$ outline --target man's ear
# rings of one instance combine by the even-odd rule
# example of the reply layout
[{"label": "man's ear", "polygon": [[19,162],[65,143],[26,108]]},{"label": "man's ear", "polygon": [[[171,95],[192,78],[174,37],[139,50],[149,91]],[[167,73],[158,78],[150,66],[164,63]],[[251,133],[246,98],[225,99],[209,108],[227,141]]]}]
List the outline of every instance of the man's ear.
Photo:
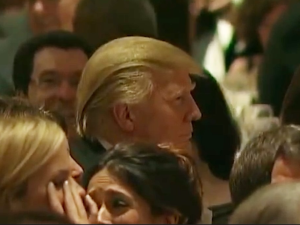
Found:
[{"label": "man's ear", "polygon": [[291,160],[287,159],[286,157],[280,156],[275,160],[275,162],[272,170],[271,179],[271,183],[287,182],[290,181],[299,180],[300,178],[300,166],[296,163]]},{"label": "man's ear", "polygon": [[134,118],[129,106],[127,104],[119,103],[113,107],[113,113],[114,119],[121,129],[128,132],[133,131],[134,127],[133,118]]}]

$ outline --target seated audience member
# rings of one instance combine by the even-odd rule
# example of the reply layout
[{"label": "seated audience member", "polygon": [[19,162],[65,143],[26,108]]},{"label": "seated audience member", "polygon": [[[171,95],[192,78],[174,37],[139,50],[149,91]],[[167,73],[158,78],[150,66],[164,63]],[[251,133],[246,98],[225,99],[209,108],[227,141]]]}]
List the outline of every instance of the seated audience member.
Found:
[{"label": "seated audience member", "polygon": [[63,15],[69,12],[60,9],[61,0],[1,0],[0,5],[0,10],[2,11],[0,14],[0,32],[2,31],[0,46],[0,94],[13,95],[12,67],[14,58],[17,51],[22,44],[30,38],[37,35],[63,28],[65,21],[60,21],[69,15]]},{"label": "seated audience member", "polygon": [[100,208],[97,215],[98,223],[109,224],[194,224],[200,222],[202,213],[201,190],[200,180],[196,168],[188,157],[174,153],[176,150],[162,147],[152,144],[146,144],[139,143],[135,144],[119,144],[109,151],[107,151],[96,167],[87,174],[88,186],[88,192]]},{"label": "seated audience member", "polygon": [[299,204],[300,200],[300,183],[296,182],[289,182],[285,183],[268,185],[258,190],[239,206],[234,213],[230,220],[230,224],[299,224],[300,222],[299,214],[300,206]]},{"label": "seated audience member", "polygon": [[[236,14],[234,22],[238,38],[240,42],[237,46],[240,46],[239,57],[233,62],[225,79],[226,84],[232,89],[240,91],[244,90],[248,90],[254,93],[257,92],[257,78],[260,65],[263,60],[268,41],[273,27],[291,4],[298,0],[242,0],[241,4],[237,4],[236,9]],[[244,49],[240,49],[242,45],[245,45]],[[263,89],[267,90],[268,86]],[[272,82],[269,79],[268,82]],[[269,93],[263,93],[264,95]],[[256,94],[252,97],[256,97]]]},{"label": "seated audience member", "polygon": [[[274,26],[269,38],[269,43],[267,44],[262,64],[258,74],[258,85],[260,102],[264,104],[268,104],[272,106],[276,116],[279,115],[285,95],[293,76],[300,64],[300,43],[299,45],[300,32],[298,28],[300,21],[300,16],[299,12],[300,8],[300,2],[296,0],[294,4],[290,5],[286,11],[277,22]],[[286,3],[290,1],[282,1]]]},{"label": "seated audience member", "polygon": [[4,211],[15,212],[25,210],[53,210],[59,213],[67,215],[73,223],[88,223],[89,221],[84,205],[81,199],[84,198],[85,202],[91,209],[96,206],[89,196],[84,196],[85,192],[72,178],[72,170],[75,163],[71,158],[69,152],[69,148],[66,135],[51,114],[35,108],[23,101],[11,99],[10,102],[4,100],[0,101],[1,105],[0,118],[0,130],[1,134],[0,141],[0,212]]},{"label": "seated audience member", "polygon": [[300,176],[299,156],[300,152],[300,127],[292,125],[284,126],[262,133],[248,142],[244,149],[239,152],[238,153],[234,162],[229,182],[232,199],[234,204],[238,205],[259,188],[267,184],[273,183],[284,182],[294,180],[299,180]]},{"label": "seated audience member", "polygon": [[0,215],[0,224],[73,224],[67,218],[59,214],[49,211],[33,211],[31,212],[25,211],[21,212],[7,212],[9,213],[1,212]]},{"label": "seated audience member", "polygon": [[[172,143],[177,148],[186,149],[190,147],[190,140],[192,136],[192,121],[199,119],[201,114],[190,92],[195,88],[190,76],[191,72],[198,75],[201,71],[197,64],[183,51],[165,42],[145,37],[125,37],[113,41],[101,47],[91,58],[86,66],[79,84],[77,94],[77,115],[78,129],[81,134],[99,142],[102,146],[102,150],[121,142],[145,141],[155,143]],[[100,147],[94,150],[98,152],[98,157],[88,158],[87,153],[83,151],[74,158],[86,169],[98,163],[101,151]]]},{"label": "seated audience member", "polygon": [[193,124],[193,139],[198,149],[201,162],[200,165],[200,173],[203,186],[204,196],[203,196],[205,205],[210,207],[213,213],[213,223],[217,223],[226,220],[232,209],[228,180],[234,160],[234,156],[240,145],[240,133],[237,125],[232,116],[223,94],[217,82],[210,74],[206,73],[206,76],[193,76],[193,80],[196,84],[196,87],[192,93],[192,95],[201,110],[202,116],[201,120],[195,121]]},{"label": "seated audience member", "polygon": [[157,36],[156,15],[151,3],[147,0],[142,1],[138,0],[81,0],[79,3],[75,12],[75,16],[73,21],[74,33],[86,40],[93,48],[95,50],[101,46],[115,39],[128,36],[140,36],[156,38]]},{"label": "seated audience member", "polygon": [[72,149],[83,148],[88,148],[77,138],[75,126],[75,103],[77,87],[84,67],[88,59],[91,55],[91,51],[87,44],[75,35],[66,31],[55,31],[34,37],[23,44],[18,51],[14,60],[13,75],[14,86],[17,93],[28,98],[31,103],[37,107],[42,107],[47,110],[61,114],[67,122],[68,130],[68,138]]}]

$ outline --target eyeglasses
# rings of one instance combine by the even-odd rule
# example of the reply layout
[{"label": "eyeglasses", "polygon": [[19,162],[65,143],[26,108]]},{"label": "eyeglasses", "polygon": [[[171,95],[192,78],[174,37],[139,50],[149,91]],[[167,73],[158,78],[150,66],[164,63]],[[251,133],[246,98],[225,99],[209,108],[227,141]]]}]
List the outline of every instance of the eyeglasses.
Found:
[{"label": "eyeglasses", "polygon": [[78,85],[80,80],[80,77],[76,78],[63,78],[60,76],[50,76],[48,77],[43,77],[36,79],[31,79],[31,83],[32,83],[36,86],[41,90],[46,91],[57,91],[65,81],[72,89],[77,90]]}]

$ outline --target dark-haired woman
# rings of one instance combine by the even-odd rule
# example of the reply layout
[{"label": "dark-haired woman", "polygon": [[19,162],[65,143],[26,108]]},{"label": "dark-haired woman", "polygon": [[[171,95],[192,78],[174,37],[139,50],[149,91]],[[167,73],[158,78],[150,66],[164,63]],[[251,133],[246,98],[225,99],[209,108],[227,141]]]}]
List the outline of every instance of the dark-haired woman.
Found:
[{"label": "dark-haired woman", "polygon": [[89,182],[87,190],[89,194],[98,205],[99,209],[97,218],[99,223],[122,224],[194,224],[200,222],[202,213],[202,204],[200,180],[191,160],[184,156],[175,153],[170,149],[149,144],[130,144],[128,145],[118,145],[109,151],[107,151],[97,167],[89,173],[87,179]]}]

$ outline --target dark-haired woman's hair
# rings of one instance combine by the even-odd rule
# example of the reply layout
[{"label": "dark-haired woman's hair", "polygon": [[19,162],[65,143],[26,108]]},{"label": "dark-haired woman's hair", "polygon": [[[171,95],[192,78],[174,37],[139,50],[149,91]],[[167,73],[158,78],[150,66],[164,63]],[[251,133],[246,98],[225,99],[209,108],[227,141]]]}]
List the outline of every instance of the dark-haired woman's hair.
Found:
[{"label": "dark-haired woman's hair", "polygon": [[228,180],[233,163],[235,152],[239,149],[241,141],[239,128],[232,115],[221,89],[216,81],[207,71],[206,74],[202,76],[192,76],[192,80],[196,83],[196,87],[192,93],[196,103],[201,111],[202,115],[201,119],[193,123],[193,139],[199,150],[200,158],[207,163],[212,173],[217,177],[224,180]]},{"label": "dark-haired woman's hair", "polygon": [[174,212],[179,213],[179,224],[193,224],[197,223],[201,220],[202,208],[202,197],[200,181],[196,168],[191,160],[187,157],[181,154],[176,154],[170,149],[163,148],[153,144],[135,143],[137,144],[119,144],[109,151],[105,153],[98,166],[86,174],[85,180],[88,181],[99,172],[105,169],[112,175],[128,186],[148,203],[151,209],[153,214],[157,215]]}]

